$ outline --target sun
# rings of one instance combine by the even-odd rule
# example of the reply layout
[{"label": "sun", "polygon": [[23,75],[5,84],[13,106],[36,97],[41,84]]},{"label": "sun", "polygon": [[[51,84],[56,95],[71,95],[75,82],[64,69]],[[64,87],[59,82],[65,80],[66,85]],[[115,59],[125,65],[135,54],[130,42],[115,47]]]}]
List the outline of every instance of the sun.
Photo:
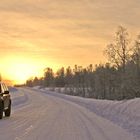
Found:
[{"label": "sun", "polygon": [[40,68],[40,63],[37,62],[31,59],[24,57],[19,57],[13,56],[15,57],[10,57],[5,60],[4,64],[5,64],[3,68],[4,69],[2,73],[3,73],[4,77],[6,77],[6,78],[11,80],[14,81],[14,84],[21,84],[25,83],[27,79],[33,76],[37,76],[41,75]]},{"label": "sun", "polygon": [[10,67],[11,71],[11,77],[13,77],[15,82],[18,83],[24,83],[27,79],[35,74],[34,70],[36,69],[35,66],[27,63],[15,63],[14,65]]}]

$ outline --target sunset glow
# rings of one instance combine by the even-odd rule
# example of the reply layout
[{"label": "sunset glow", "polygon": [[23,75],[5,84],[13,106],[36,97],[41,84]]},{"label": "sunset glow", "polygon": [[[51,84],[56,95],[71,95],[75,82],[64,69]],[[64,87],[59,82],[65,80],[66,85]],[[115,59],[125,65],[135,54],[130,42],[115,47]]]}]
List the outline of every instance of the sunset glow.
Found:
[{"label": "sunset glow", "polygon": [[103,51],[107,44],[113,39],[114,33],[116,29],[119,25],[123,25],[130,30],[133,38],[139,33],[139,20],[140,15],[139,8],[140,5],[139,0],[114,0],[103,0],[105,1],[97,0],[92,1],[90,0],[80,0],[82,1],[74,0],[20,0],[5,0],[0,2],[0,57],[1,55],[0,71],[4,78],[8,79],[13,80],[17,83],[25,82],[26,79],[32,76],[39,75],[41,76],[43,73],[43,69],[47,67],[51,67],[55,69],[62,66],[73,66],[76,64],[86,66],[90,64],[96,64],[103,63],[106,61],[103,55]]},{"label": "sunset glow", "polygon": [[26,59],[28,58],[12,57],[7,57],[6,61],[5,59],[4,62],[3,71],[1,72],[3,76],[7,79],[12,79],[10,80],[14,79],[15,83],[24,83],[25,81],[25,80],[34,75],[38,75],[41,73],[37,73],[39,69],[39,65],[38,64],[33,62],[33,61]]}]

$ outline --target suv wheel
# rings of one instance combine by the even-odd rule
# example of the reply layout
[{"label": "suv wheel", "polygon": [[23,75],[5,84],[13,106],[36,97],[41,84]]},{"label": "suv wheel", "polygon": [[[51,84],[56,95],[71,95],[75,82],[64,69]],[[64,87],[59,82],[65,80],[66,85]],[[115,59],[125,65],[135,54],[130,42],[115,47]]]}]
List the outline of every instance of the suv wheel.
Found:
[{"label": "suv wheel", "polygon": [[8,117],[11,115],[11,100],[10,102],[7,110],[5,110],[5,116]]},{"label": "suv wheel", "polygon": [[4,118],[3,117],[3,104],[4,103],[0,102],[0,119]]}]

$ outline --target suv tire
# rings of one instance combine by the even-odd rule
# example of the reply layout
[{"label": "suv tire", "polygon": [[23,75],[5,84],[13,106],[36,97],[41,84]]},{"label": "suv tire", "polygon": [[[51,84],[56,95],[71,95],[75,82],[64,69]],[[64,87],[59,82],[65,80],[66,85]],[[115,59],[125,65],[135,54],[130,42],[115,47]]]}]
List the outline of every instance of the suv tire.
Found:
[{"label": "suv tire", "polygon": [[11,115],[11,100],[10,102],[7,110],[5,110],[5,116],[8,117]]},{"label": "suv tire", "polygon": [[3,104],[4,103],[0,102],[0,119],[4,118],[3,117]]}]

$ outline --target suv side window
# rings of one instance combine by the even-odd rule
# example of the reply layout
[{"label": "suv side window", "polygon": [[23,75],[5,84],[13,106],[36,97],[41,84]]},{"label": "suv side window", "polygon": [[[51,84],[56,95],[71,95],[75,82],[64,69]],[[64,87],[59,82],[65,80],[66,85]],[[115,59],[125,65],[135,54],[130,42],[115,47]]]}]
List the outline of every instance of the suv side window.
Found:
[{"label": "suv side window", "polygon": [[1,93],[4,93],[5,90],[3,86],[3,83],[1,83]]},{"label": "suv side window", "polygon": [[3,83],[3,85],[4,91],[8,91],[8,90],[7,86]]}]

